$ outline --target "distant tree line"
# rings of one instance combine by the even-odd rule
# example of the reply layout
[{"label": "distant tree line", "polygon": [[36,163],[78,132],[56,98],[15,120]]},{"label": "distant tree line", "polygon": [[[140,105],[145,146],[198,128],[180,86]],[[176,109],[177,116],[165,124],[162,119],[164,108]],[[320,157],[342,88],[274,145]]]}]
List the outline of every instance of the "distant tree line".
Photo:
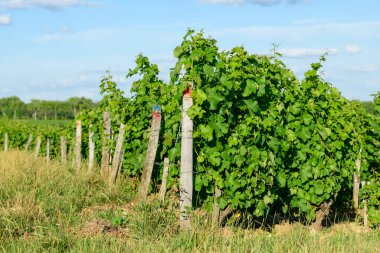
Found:
[{"label": "distant tree line", "polygon": [[[90,99],[83,97],[72,97],[64,101],[56,101],[33,99],[28,103],[23,102],[21,99],[16,96],[10,96],[12,97],[0,98],[0,117],[22,119],[74,119],[78,112],[84,109],[89,109],[94,108],[97,104]],[[365,109],[368,113],[375,114],[374,104],[373,101],[358,101]]]},{"label": "distant tree line", "polygon": [[10,96],[12,97],[0,98],[0,117],[20,119],[43,119],[47,120],[54,119],[74,119],[77,114],[82,110],[87,109],[91,109],[97,105],[90,99],[83,97],[72,97],[64,101],[53,101],[45,100],[33,99],[28,103],[23,102],[19,97],[15,96]]}]

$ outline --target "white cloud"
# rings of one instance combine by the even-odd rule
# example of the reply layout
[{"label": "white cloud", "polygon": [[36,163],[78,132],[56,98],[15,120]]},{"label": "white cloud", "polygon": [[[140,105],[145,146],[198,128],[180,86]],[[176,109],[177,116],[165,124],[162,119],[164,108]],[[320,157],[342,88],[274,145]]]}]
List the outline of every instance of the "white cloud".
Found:
[{"label": "white cloud", "polygon": [[374,64],[365,64],[361,65],[357,65],[351,66],[346,67],[347,70],[351,72],[364,72],[366,73],[371,72],[375,72],[379,70],[379,66],[378,66]]},{"label": "white cloud", "polygon": [[325,20],[321,20],[312,18],[307,18],[305,19],[299,19],[292,21],[292,24],[297,25],[305,26],[310,25],[325,24],[329,22]]},{"label": "white cloud", "polygon": [[304,48],[289,48],[287,49],[278,49],[278,52],[284,56],[285,57],[300,58],[305,57],[316,56],[320,56],[327,52],[327,53],[332,54],[337,54],[338,50],[336,48],[324,49]]},{"label": "white cloud", "polygon": [[356,54],[360,52],[361,52],[361,48],[359,46],[355,45],[346,45],[345,48],[346,52],[350,54]]},{"label": "white cloud", "polygon": [[117,34],[117,31],[110,29],[92,29],[75,32],[67,28],[62,28],[61,30],[53,32],[49,32],[36,38],[37,43],[38,42],[45,42],[43,43],[58,41],[97,41],[108,37]]},{"label": "white cloud", "polygon": [[308,0],[263,0],[197,0],[202,3],[217,4],[236,5],[238,5],[246,3],[264,6],[272,6],[277,5],[283,2],[285,2],[289,4],[292,4],[305,3],[310,1]]},{"label": "white cloud", "polygon": [[248,3],[260,5],[265,6],[270,6],[278,4],[282,2],[281,0],[248,0]]},{"label": "white cloud", "polygon": [[217,4],[226,4],[235,5],[243,3],[243,0],[200,0],[198,1],[202,3]]},{"label": "white cloud", "polygon": [[379,87],[380,83],[380,78],[375,79],[369,80],[365,83],[368,85],[372,86]]},{"label": "white cloud", "polygon": [[0,15],[0,25],[10,25],[12,22],[11,16],[9,15]]},{"label": "white cloud", "polygon": [[308,25],[288,25],[266,26],[256,26],[236,27],[232,28],[216,30],[212,33],[218,36],[237,36],[235,35],[244,36],[250,38],[260,39],[265,38],[278,38],[282,41],[285,37],[287,40],[302,41],[306,38],[315,37],[326,37],[347,36],[350,38],[369,39],[380,38],[380,33],[376,32],[380,30],[380,21],[361,21],[363,22],[337,23],[332,22],[328,23],[323,23]]},{"label": "white cloud", "polygon": [[0,3],[0,8],[9,9],[29,9],[34,8],[57,9],[64,9],[70,7],[88,6],[92,6],[96,4],[93,2],[86,1],[80,0],[2,0]]}]

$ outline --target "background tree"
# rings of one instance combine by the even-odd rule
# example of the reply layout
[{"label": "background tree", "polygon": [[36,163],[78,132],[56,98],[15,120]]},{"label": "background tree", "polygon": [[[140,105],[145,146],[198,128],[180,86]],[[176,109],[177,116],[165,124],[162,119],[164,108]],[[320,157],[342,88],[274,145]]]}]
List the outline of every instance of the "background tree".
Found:
[{"label": "background tree", "polygon": [[376,114],[380,114],[380,91],[379,91],[375,94],[373,94],[374,98],[374,110]]},{"label": "background tree", "polygon": [[19,98],[16,96],[13,96],[9,97],[0,99],[0,105],[1,115],[4,117],[12,117],[16,118],[25,113],[25,111],[26,107],[24,102]]},{"label": "background tree", "polygon": [[13,97],[0,98],[0,116],[8,118],[29,118],[50,120],[51,119],[74,119],[77,114],[81,111],[87,109],[92,109],[97,105],[92,100],[84,97],[74,97],[70,98],[65,101],[56,101],[47,100],[33,99],[28,103],[24,103],[21,99],[16,96],[11,96]]}]

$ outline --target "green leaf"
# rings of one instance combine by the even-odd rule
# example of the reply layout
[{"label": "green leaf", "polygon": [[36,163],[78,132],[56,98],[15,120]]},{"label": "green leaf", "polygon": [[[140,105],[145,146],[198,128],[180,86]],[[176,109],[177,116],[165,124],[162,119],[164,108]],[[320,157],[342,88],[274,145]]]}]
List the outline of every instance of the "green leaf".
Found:
[{"label": "green leaf", "polygon": [[242,155],[239,155],[235,156],[236,165],[239,167],[241,167],[241,166],[244,162],[245,160],[243,156]]},{"label": "green leaf", "polygon": [[219,159],[220,153],[218,152],[213,152],[208,158],[211,164],[217,166],[219,166],[221,161],[220,157]]},{"label": "green leaf", "polygon": [[303,127],[301,131],[299,133],[300,138],[305,142],[311,138],[311,134],[307,128],[305,127]]},{"label": "green leaf", "polygon": [[257,96],[259,97],[263,97],[261,96],[265,95],[265,84],[260,84],[259,87],[259,91],[258,89]]},{"label": "green leaf", "polygon": [[207,77],[210,78],[214,77],[214,71],[213,67],[212,67],[209,65],[204,65],[203,68],[203,70]]},{"label": "green leaf", "polygon": [[181,54],[182,56],[183,51],[182,47],[178,46],[174,49],[174,52],[173,53],[175,58],[180,58]]},{"label": "green leaf", "polygon": [[309,180],[309,179],[313,177],[311,168],[309,166],[305,166],[301,171],[301,178],[302,182],[305,182]]},{"label": "green leaf", "polygon": [[257,87],[256,89],[257,85],[253,80],[248,79],[247,81],[246,79],[246,85],[244,91],[242,95],[244,97],[246,97],[253,93],[256,93]]},{"label": "green leaf", "polygon": [[265,195],[263,200],[265,204],[265,205],[272,204],[274,200],[274,198],[275,197],[271,196],[266,195],[266,197]]},{"label": "green leaf", "polygon": [[201,163],[204,161],[204,156],[200,155],[197,156],[197,160],[200,164]]},{"label": "green leaf", "polygon": [[311,115],[307,114],[303,115],[302,114],[302,119],[305,125],[310,125],[311,121],[312,123],[313,117]]},{"label": "green leaf", "polygon": [[261,200],[257,203],[256,208],[254,212],[254,214],[256,217],[260,217],[264,215],[264,211],[266,206],[265,205],[265,204],[263,200]]},{"label": "green leaf", "polygon": [[315,191],[314,191],[317,195],[321,195],[325,192],[324,191],[325,186],[322,181],[318,180],[314,183]]},{"label": "green leaf", "polygon": [[205,92],[201,89],[196,89],[194,92],[193,98],[194,98],[196,104],[202,105],[204,101],[208,100],[207,99],[207,96]]},{"label": "green leaf", "polygon": [[297,139],[296,135],[292,130],[288,129],[285,131],[287,138],[287,140],[291,142],[292,142]]},{"label": "green leaf", "polygon": [[221,85],[224,86],[229,90],[232,88],[233,84],[227,77],[226,75],[223,75],[220,80]]},{"label": "green leaf", "polygon": [[318,131],[323,140],[326,140],[331,134],[331,129],[329,128],[324,128]]},{"label": "green leaf", "polygon": [[208,125],[204,126],[206,125],[201,124],[199,127],[200,133],[201,131],[201,136],[209,141],[211,141],[213,138],[213,129]]},{"label": "green leaf", "polygon": [[218,204],[220,209],[222,210],[226,208],[228,204],[228,201],[222,197],[218,199]]},{"label": "green leaf", "polygon": [[286,185],[286,175],[284,171],[282,171],[276,176],[277,182],[278,180],[279,186],[280,188],[284,188]]},{"label": "green leaf", "polygon": [[259,111],[260,108],[259,107],[258,102],[252,99],[246,99],[242,101],[244,101],[244,102],[247,106],[249,110],[255,113]]},{"label": "green leaf", "polygon": [[290,107],[290,112],[294,115],[296,115],[300,113],[301,109],[302,108],[300,103],[296,103]]},{"label": "green leaf", "polygon": [[226,98],[223,95],[215,91],[211,90],[210,90],[208,95],[210,104],[210,110],[214,110],[218,109],[218,106],[219,102],[223,101]]},{"label": "green leaf", "polygon": [[195,190],[197,191],[201,191],[202,187],[202,181],[200,176],[198,174],[195,178]]}]

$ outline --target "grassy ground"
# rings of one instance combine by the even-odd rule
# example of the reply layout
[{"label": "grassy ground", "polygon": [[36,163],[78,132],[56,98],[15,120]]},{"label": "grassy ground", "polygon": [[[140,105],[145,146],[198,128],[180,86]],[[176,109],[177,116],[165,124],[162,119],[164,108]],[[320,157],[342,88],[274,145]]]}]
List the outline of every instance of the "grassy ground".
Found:
[{"label": "grassy ground", "polygon": [[194,229],[190,231],[181,231],[177,221],[176,202],[168,202],[163,205],[153,199],[142,205],[137,205],[132,202],[136,185],[131,179],[121,178],[115,187],[108,187],[98,175],[89,173],[74,173],[61,164],[53,161],[46,163],[43,159],[37,160],[23,152],[12,151],[0,154],[0,249],[4,252],[320,252],[380,252],[380,230],[367,231],[357,224],[353,223],[336,224],[330,228],[317,232],[300,224],[288,224],[276,225],[271,233],[261,230],[246,230],[235,227],[226,227],[222,229],[214,229],[210,227],[206,216],[200,214],[194,217]]}]

